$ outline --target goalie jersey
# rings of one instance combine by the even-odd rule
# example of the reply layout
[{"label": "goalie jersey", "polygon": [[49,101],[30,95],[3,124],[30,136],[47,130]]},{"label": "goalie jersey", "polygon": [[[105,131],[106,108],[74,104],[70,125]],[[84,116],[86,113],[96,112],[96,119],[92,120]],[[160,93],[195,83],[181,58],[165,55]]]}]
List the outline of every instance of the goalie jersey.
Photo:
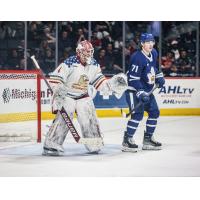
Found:
[{"label": "goalie jersey", "polygon": [[106,80],[105,76],[102,74],[100,66],[95,59],[92,59],[91,64],[89,65],[84,66],[80,61],[77,56],[71,56],[58,66],[54,72],[50,74],[50,82],[54,88],[56,84],[62,85],[66,89],[66,93],[65,95],[70,97],[73,98],[80,98],[88,93],[88,86],[89,84],[93,85],[97,90],[101,84]]},{"label": "goalie jersey", "polygon": [[143,90],[146,92],[147,92],[151,91],[154,86],[156,78],[159,74],[159,72],[157,62],[158,54],[156,50],[154,48],[148,57],[142,50],[139,50],[132,55],[131,58],[130,62],[130,66],[129,70],[127,74],[128,80],[128,85],[132,87],[137,91],[139,90]]}]

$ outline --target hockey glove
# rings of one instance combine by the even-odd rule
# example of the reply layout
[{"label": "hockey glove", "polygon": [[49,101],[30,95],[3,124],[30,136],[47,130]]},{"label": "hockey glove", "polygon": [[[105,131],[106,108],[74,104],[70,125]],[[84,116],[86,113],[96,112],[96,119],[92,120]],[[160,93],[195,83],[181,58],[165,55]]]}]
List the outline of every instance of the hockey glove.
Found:
[{"label": "hockey glove", "polygon": [[155,82],[158,86],[158,88],[162,88],[164,86],[165,82],[165,80],[163,76],[163,73],[160,73],[156,75],[156,81]]},{"label": "hockey glove", "polygon": [[109,78],[108,83],[111,90],[116,97],[116,98],[120,99],[123,94],[127,88],[128,87],[127,80],[127,76],[125,74],[121,73],[114,75],[110,80]]},{"label": "hockey glove", "polygon": [[150,99],[149,95],[147,94],[149,93],[144,92],[146,91],[141,90],[137,92],[136,95],[140,102],[144,103],[148,103]]}]

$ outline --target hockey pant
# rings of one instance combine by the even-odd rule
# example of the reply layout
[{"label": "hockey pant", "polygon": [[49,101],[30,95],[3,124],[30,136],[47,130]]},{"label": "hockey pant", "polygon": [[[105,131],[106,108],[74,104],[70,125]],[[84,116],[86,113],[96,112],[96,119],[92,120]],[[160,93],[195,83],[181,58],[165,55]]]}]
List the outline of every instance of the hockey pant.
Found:
[{"label": "hockey pant", "polygon": [[[153,135],[154,132],[157,124],[157,120],[160,114],[160,112],[155,98],[153,94],[150,95],[150,100],[147,104],[143,104],[137,108],[135,112],[131,115],[131,119],[128,121],[127,126],[127,133],[131,138],[134,135],[141,120],[142,120],[144,115],[144,111],[146,111],[148,113],[148,117],[146,123],[146,132],[151,135]],[[138,98],[136,97],[136,93],[131,91],[126,91],[126,98],[129,108],[129,109],[133,109],[139,102]]]},{"label": "hockey pant", "polygon": [[[88,97],[77,100],[75,100],[69,97],[65,97],[65,102],[64,100],[63,105],[71,120],[73,120],[74,112],[76,111],[78,122],[79,123],[82,134],[83,137],[86,138],[101,137],[101,133],[99,127],[99,123],[97,118],[95,109],[94,104],[91,97]],[[61,112],[58,112],[46,136],[44,146],[50,148],[55,148],[62,151],[63,147],[62,146],[69,130],[60,113]],[[96,152],[100,151],[100,147],[97,147],[93,145],[85,145],[86,149],[90,152]]]}]

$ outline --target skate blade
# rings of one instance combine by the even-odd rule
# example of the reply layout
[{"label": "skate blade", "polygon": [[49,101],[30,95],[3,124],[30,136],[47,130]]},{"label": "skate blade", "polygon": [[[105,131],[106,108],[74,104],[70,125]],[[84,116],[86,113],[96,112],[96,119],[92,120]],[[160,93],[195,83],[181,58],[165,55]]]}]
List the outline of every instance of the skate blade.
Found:
[{"label": "skate blade", "polygon": [[49,147],[45,147],[44,145],[43,149],[49,151],[54,152],[58,152],[56,151],[63,153],[64,153],[64,149],[62,148],[57,148],[59,149]]},{"label": "skate blade", "polygon": [[138,151],[138,150],[139,149],[135,148],[121,147],[123,148],[121,149],[123,153],[124,152],[133,152],[134,153]]},{"label": "skate blade", "polygon": [[160,146],[156,147],[149,145],[143,145],[142,150],[162,150],[162,147]]},{"label": "skate blade", "polygon": [[44,149],[42,153],[43,156],[63,156],[64,155],[63,152],[56,151],[52,151]]}]

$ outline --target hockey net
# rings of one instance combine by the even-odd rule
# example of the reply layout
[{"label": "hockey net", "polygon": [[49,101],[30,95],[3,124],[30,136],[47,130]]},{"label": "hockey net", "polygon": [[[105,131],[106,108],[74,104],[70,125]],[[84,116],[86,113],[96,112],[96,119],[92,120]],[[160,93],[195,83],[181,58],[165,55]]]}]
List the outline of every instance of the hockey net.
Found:
[{"label": "hockey net", "polygon": [[20,70],[15,71],[11,70],[0,70],[0,131],[0,142],[3,141],[9,142],[12,141],[34,141],[41,142],[41,106],[40,97],[41,93],[40,78],[39,72],[35,70],[26,71]]}]

